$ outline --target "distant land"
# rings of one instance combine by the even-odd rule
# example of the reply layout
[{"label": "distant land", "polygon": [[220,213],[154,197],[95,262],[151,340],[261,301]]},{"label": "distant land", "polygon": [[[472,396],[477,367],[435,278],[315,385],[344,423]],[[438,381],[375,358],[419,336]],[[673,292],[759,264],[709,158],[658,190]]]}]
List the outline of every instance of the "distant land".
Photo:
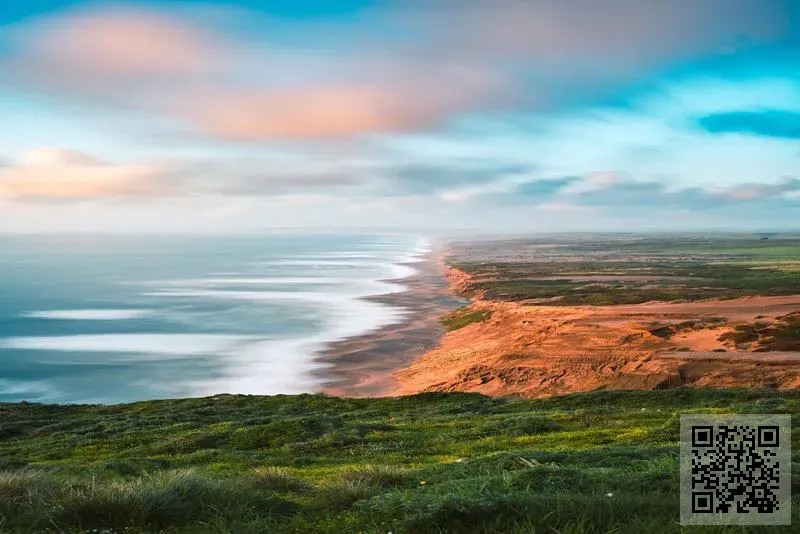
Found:
[{"label": "distant land", "polygon": [[489,394],[534,397],[602,389],[661,389],[685,386],[715,387],[796,388],[800,383],[800,234],[754,234],[579,235],[462,242],[451,245],[446,271],[456,293],[473,301],[442,320],[448,331],[440,347],[394,375],[399,384],[395,395],[427,391],[468,391]]}]

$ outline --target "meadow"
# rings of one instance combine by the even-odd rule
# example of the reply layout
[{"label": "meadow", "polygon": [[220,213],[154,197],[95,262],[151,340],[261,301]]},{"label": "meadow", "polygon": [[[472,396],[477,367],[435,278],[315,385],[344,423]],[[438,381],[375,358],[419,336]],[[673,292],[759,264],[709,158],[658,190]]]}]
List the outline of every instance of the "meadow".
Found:
[{"label": "meadow", "polygon": [[729,299],[748,296],[779,296],[796,294],[800,285],[800,235],[729,234],[701,235],[690,234],[657,236],[611,235],[582,238],[578,236],[555,236],[527,239],[464,243],[455,246],[449,264],[473,276],[464,293],[469,296],[479,295],[490,300],[523,301],[530,304],[565,305],[602,305],[635,304],[650,301],[693,301],[707,299]]},{"label": "meadow", "polygon": [[[792,413],[795,426],[800,416],[800,391],[671,389],[655,391],[601,391],[535,400],[490,397],[463,393],[429,393],[397,398],[345,399],[314,395],[260,397],[224,395],[206,398],[152,401],[110,406],[72,405],[0,404],[0,532],[173,533],[552,533],[791,532],[790,527],[682,529],[678,524],[679,413]],[[793,493],[800,496],[800,466],[794,466]],[[794,500],[795,522],[800,503]]]}]

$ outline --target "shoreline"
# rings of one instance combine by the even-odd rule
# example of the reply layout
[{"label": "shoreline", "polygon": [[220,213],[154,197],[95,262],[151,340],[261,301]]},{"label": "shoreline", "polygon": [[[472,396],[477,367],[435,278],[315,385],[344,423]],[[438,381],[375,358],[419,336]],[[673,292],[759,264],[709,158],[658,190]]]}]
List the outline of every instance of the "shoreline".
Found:
[{"label": "shoreline", "polygon": [[374,397],[390,395],[398,385],[394,377],[395,372],[403,369],[439,345],[444,337],[444,330],[439,322],[439,318],[464,304],[453,293],[451,285],[445,274],[444,258],[447,254],[447,247],[442,243],[432,243],[431,250],[425,253],[419,261],[397,264],[414,268],[417,272],[406,278],[382,281],[404,285],[405,291],[389,294],[364,297],[366,300],[405,310],[405,316],[400,322],[388,325],[376,331],[335,342],[316,356],[314,361],[328,365],[314,372],[323,383],[320,392],[337,397]]}]

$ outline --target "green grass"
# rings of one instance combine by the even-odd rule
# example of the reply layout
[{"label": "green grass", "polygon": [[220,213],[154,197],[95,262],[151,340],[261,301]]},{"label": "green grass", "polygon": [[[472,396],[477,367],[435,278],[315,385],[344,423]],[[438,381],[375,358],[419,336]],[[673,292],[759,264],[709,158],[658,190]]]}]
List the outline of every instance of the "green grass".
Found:
[{"label": "green grass", "polygon": [[[590,239],[573,236],[551,237],[459,244],[454,244],[449,263],[475,277],[463,293],[470,297],[477,295],[494,300],[544,302],[550,305],[593,305],[598,306],[641,303],[652,300],[665,301],[691,301],[705,299],[723,299],[762,295],[795,295],[800,287],[800,270],[786,267],[800,263],[800,237],[794,234],[780,235],[764,240],[758,235],[719,235],[708,236],[688,235],[640,236],[621,235],[594,236]],[[630,280],[574,280],[575,276],[643,276],[649,279]]]},{"label": "green grass", "polygon": [[[660,391],[598,392],[535,400],[491,398],[473,394],[422,394],[403,398],[341,399],[315,395],[259,397],[226,395],[207,398],[158,401],[112,406],[0,404],[0,533],[58,532],[273,533],[566,533],[791,532],[790,527],[682,529],[678,525],[678,433],[680,412],[789,413],[800,419],[800,392],[679,389]],[[800,495],[800,468],[794,468],[793,493]],[[792,440],[797,451],[800,436]]]},{"label": "green grass", "polygon": [[486,321],[491,317],[492,313],[491,311],[476,311],[472,310],[468,307],[464,307],[440,319],[441,324],[444,326],[446,331],[455,331],[473,323]]}]

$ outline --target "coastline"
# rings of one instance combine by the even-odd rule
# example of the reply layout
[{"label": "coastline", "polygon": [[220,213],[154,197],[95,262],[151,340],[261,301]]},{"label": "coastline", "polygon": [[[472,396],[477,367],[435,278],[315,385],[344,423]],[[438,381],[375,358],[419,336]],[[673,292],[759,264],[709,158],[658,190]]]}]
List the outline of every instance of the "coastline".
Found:
[{"label": "coastline", "polygon": [[[766,352],[740,347],[725,339],[737,325],[763,321],[775,322],[799,313],[800,295],[776,296],[748,296],[725,300],[705,300],[686,302],[651,302],[605,306],[560,306],[536,305],[487,299],[477,294],[468,305],[472,311],[488,312],[488,318],[446,333],[437,346],[394,374],[396,388],[389,394],[397,396],[428,392],[474,392],[491,396],[544,397],[605,389],[630,389],[649,390],[679,387],[792,389],[800,387],[800,372],[796,369],[800,352],[783,350]],[[471,275],[452,267],[448,272],[454,292],[465,286]],[[677,330],[670,336],[659,335],[653,325],[675,325]]]},{"label": "coastline", "polygon": [[439,345],[444,336],[444,330],[439,322],[439,318],[464,304],[452,293],[452,287],[445,274],[444,260],[447,250],[445,244],[433,242],[430,249],[419,261],[397,264],[414,268],[417,272],[406,278],[383,281],[403,285],[406,289],[402,292],[364,297],[366,300],[405,310],[405,316],[401,322],[388,325],[374,332],[337,341],[316,356],[315,361],[327,365],[314,373],[323,382],[322,393],[340,397],[376,397],[390,394],[398,387],[393,374],[406,367]]}]

